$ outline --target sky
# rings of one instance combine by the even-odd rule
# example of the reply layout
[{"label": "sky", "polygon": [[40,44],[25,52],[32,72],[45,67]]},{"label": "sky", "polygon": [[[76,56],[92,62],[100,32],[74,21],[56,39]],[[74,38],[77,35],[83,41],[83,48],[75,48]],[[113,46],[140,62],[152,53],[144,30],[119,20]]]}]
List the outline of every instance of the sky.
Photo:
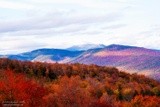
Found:
[{"label": "sky", "polygon": [[137,46],[154,49],[160,49],[160,0],[0,0],[0,54],[15,54],[33,50],[41,48],[67,48],[74,45],[89,44],[102,44],[106,45],[113,44],[119,44]]}]

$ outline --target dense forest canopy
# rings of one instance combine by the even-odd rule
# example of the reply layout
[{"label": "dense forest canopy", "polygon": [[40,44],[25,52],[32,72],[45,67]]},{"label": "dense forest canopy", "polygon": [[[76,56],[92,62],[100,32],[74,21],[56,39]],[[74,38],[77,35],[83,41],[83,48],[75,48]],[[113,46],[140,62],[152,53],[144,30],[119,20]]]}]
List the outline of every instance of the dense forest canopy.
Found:
[{"label": "dense forest canopy", "polygon": [[15,60],[11,60],[3,58],[4,59],[0,59],[0,101],[2,106],[5,101],[22,101],[24,102],[23,106],[28,107],[159,107],[160,101],[160,83],[152,79],[146,77],[142,75],[133,74],[129,74],[118,70],[118,68],[93,65],[75,64],[60,64],[56,63],[52,64],[46,63],[21,61]]}]

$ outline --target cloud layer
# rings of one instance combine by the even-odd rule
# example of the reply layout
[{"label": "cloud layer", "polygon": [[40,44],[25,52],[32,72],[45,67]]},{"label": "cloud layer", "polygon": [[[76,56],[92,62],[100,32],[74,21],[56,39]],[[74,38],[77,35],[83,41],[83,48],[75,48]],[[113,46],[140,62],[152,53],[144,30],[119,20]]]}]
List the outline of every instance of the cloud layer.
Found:
[{"label": "cloud layer", "polygon": [[89,43],[102,44],[106,44],[106,45],[114,43],[119,44],[133,45],[146,47],[149,48],[160,49],[160,32],[160,23],[159,19],[160,17],[157,13],[160,9],[158,5],[159,1],[153,0],[154,1],[146,0],[89,0],[52,0],[44,0],[46,1],[38,0],[15,0],[14,2],[9,0],[1,0],[0,3],[0,50],[0,54],[5,54],[18,53],[34,49],[41,48],[65,48],[74,45]]}]

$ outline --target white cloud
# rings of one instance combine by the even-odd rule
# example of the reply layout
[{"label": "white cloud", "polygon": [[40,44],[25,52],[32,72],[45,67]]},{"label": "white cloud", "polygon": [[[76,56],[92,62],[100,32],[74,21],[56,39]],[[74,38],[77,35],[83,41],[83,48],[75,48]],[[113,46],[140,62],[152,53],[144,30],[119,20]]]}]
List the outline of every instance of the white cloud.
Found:
[{"label": "white cloud", "polygon": [[[0,24],[0,33],[4,33],[13,34],[16,32],[20,33],[22,30],[22,34],[26,33],[27,34],[31,34],[32,36],[32,32],[41,35],[42,32],[43,34],[43,30],[46,34],[47,32],[45,31],[56,33],[66,33],[66,30],[64,32],[63,28],[66,27],[67,27],[67,29],[76,29],[71,26],[73,26],[78,27],[76,26],[88,27],[93,25],[96,24],[98,25],[104,22],[104,23],[108,23],[108,24],[117,20],[122,17],[122,15],[118,13],[114,13],[99,15],[94,14],[86,15],[78,15],[78,16],[73,14],[71,15],[62,14],[58,13],[53,13],[53,15],[48,16],[48,14],[42,17],[36,17],[25,20],[21,20],[7,21],[1,21]],[[57,30],[57,29],[62,29],[58,31]],[[81,30],[80,28],[79,30]],[[70,30],[72,31],[74,30]],[[78,32],[78,29],[77,30]]]},{"label": "white cloud", "polygon": [[32,9],[35,7],[32,5],[24,3],[20,3],[13,1],[12,2],[7,0],[0,0],[0,8],[14,9]]},{"label": "white cloud", "polygon": [[142,46],[151,48],[155,48],[160,49],[159,39],[160,39],[159,31],[159,27],[154,27],[155,25],[160,27],[160,22],[159,20],[160,16],[158,13],[160,9],[159,4],[160,2],[155,0],[152,1],[148,0],[85,0],[13,0],[0,0],[0,49],[0,53],[11,53],[20,52],[37,48],[49,47],[60,48],[64,48],[68,46],[81,44],[86,43],[95,43],[106,44],[106,45],[114,43],[121,44]]},{"label": "white cloud", "polygon": [[34,49],[40,48],[41,47],[45,47],[46,44],[45,43],[41,43],[41,41],[36,41],[38,40],[37,38],[33,36],[29,38],[25,36],[20,36],[22,37],[16,36],[4,36],[6,37],[2,36],[4,37],[0,38],[0,54],[4,54],[15,53],[13,54],[20,53],[26,51],[30,51]]}]

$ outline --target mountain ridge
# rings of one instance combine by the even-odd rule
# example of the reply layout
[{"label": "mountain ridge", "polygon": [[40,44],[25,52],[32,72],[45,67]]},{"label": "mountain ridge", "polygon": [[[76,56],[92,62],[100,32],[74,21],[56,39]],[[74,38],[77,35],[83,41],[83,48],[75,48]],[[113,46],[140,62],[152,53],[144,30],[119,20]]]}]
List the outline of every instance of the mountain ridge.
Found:
[{"label": "mountain ridge", "polygon": [[64,49],[50,49],[46,48],[34,50],[30,52],[27,52],[16,55],[0,56],[2,57],[6,57],[6,58],[19,60],[26,61],[39,62],[43,62],[56,63],[54,62],[63,63],[74,63],[91,64],[95,64],[101,66],[113,66],[119,68],[123,70],[123,69],[129,72],[130,73],[137,73],[144,74],[155,79],[160,80],[160,50],[149,49],[141,47],[132,46],[120,45],[116,44],[112,44],[101,48],[97,48],[97,47],[86,50],[80,51],[75,51]]}]

